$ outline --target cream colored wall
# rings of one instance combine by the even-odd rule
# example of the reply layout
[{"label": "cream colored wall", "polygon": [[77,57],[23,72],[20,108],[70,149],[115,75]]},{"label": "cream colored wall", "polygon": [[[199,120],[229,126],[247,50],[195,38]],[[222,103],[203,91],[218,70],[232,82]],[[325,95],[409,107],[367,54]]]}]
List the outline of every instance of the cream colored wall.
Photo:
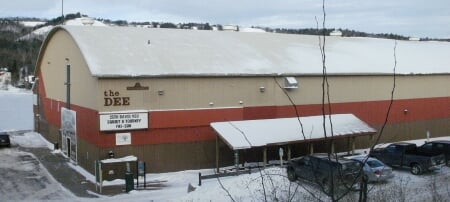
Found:
[{"label": "cream colored wall", "polygon": [[93,109],[97,109],[97,79],[91,76],[87,65],[79,49],[71,36],[65,31],[61,30],[56,32],[47,44],[39,69],[40,67],[45,84],[45,89],[47,97],[53,99],[63,102],[66,102],[66,62],[65,58],[69,58],[71,67],[71,104],[77,105]]},{"label": "cream colored wall", "polygon": [[[372,76],[374,77],[365,76],[363,77],[339,77],[333,78],[331,85],[332,86],[331,93],[334,102],[347,102],[373,100],[385,100],[390,99],[391,93],[393,86],[393,76]],[[436,97],[450,97],[450,88],[447,87],[450,85],[450,75],[418,75],[414,76],[408,75],[396,76],[396,86],[394,96],[395,99],[429,98]]]},{"label": "cream colored wall", "polygon": [[[101,111],[135,110],[133,109],[158,110],[234,107],[253,106],[275,106],[290,105],[289,101],[283,92],[278,86],[273,77],[234,77],[228,78],[214,77],[206,78],[172,78],[100,79],[98,95],[98,101]],[[331,102],[335,103],[386,100],[390,99],[393,82],[393,76],[334,76],[329,78]],[[397,76],[395,99],[403,99],[437,97],[450,97],[450,80],[448,75],[428,75],[426,76]],[[309,104],[320,104],[322,99],[322,77],[296,77],[300,88],[286,90],[297,105]],[[104,96],[104,91],[118,91],[121,97],[130,97],[130,106],[104,106],[104,98],[110,96]],[[126,90],[126,86],[134,86],[137,81],[143,86],[148,86],[150,90]],[[277,77],[276,81],[284,87],[284,77]],[[159,90],[165,91],[163,95],[158,94]],[[264,87],[265,91],[260,93],[260,87]],[[215,103],[212,107],[209,102]]]}]

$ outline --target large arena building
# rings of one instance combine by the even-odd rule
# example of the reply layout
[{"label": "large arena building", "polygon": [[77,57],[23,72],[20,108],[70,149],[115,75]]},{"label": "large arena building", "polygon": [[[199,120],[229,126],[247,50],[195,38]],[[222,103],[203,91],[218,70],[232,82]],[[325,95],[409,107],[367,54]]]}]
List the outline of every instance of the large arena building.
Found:
[{"label": "large arena building", "polygon": [[323,101],[323,67],[318,36],[280,34],[145,28],[116,27],[62,26],[52,29],[44,42],[39,55],[36,71],[37,79],[35,92],[38,98],[35,106],[36,130],[52,142],[57,143],[70,159],[89,171],[94,173],[94,161],[113,157],[117,158],[132,155],[146,162],[150,173],[233,165],[237,153],[239,163],[278,159],[280,147],[289,152],[289,156],[298,156],[312,151],[321,152],[327,151],[326,142],[332,140],[337,144],[332,148],[338,151],[346,151],[351,143],[352,147],[367,147],[375,141],[379,130],[385,121],[395,81],[394,101],[380,142],[386,142],[449,135],[450,127],[450,42],[397,41],[384,39],[345,37],[327,37],[325,45],[326,65],[330,107],[325,106],[325,112],[341,133],[334,129],[325,140],[322,127]]}]

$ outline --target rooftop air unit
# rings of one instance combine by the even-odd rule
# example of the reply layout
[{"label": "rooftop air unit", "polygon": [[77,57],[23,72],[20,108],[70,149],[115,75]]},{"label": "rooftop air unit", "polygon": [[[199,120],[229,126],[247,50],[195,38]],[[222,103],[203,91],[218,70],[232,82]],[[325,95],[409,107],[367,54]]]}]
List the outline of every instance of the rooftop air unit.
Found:
[{"label": "rooftop air unit", "polygon": [[284,88],[287,89],[294,89],[298,88],[298,83],[295,77],[286,77],[284,78],[285,82]]}]

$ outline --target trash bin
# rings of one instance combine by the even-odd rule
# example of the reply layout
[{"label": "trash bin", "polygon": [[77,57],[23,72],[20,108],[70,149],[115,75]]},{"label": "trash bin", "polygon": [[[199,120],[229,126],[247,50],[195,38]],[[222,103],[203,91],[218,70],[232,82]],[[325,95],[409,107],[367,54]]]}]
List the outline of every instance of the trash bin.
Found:
[{"label": "trash bin", "polygon": [[133,174],[131,172],[127,172],[126,174],[125,172],[125,182],[126,186],[125,188],[126,192],[131,192],[129,191],[134,190],[134,181]]}]

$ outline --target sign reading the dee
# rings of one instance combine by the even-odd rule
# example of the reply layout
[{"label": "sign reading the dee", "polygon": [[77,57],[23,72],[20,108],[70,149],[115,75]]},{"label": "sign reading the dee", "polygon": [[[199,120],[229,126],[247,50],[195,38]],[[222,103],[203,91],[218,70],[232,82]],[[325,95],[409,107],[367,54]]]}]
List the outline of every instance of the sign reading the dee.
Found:
[{"label": "sign reading the dee", "polygon": [[148,113],[146,112],[120,112],[116,113],[110,113],[100,114],[100,130],[103,131],[109,131],[128,130],[143,129],[147,129],[148,127]]}]

